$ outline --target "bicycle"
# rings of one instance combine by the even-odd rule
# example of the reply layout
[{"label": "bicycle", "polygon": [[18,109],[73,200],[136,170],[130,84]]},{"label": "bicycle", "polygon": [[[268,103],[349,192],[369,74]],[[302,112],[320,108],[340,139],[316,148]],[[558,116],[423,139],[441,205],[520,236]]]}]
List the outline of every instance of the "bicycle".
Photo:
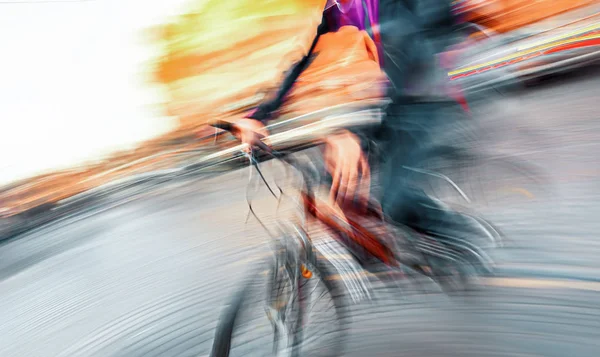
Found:
[{"label": "bicycle", "polygon": [[[329,229],[335,239],[315,242],[302,225],[291,221],[280,224],[277,234],[271,232],[274,256],[259,268],[267,274],[252,272],[229,306],[220,317],[210,357],[229,357],[235,330],[240,330],[240,315],[246,308],[256,287],[257,279],[265,278],[266,282],[258,289],[266,289],[266,294],[260,293],[265,300],[265,314],[270,323],[273,334],[273,356],[299,356],[301,350],[308,348],[308,342],[315,342],[316,338],[307,339],[307,316],[313,310],[307,308],[306,301],[311,300],[320,285],[321,291],[320,297],[329,296],[334,310],[329,340],[311,355],[338,356],[343,354],[345,331],[349,318],[349,304],[372,298],[371,286],[361,267],[373,261],[381,263],[390,269],[411,277],[424,276],[435,280],[438,269],[433,268],[432,257],[455,262],[465,258],[450,248],[432,240],[414,240],[414,234],[400,227],[393,231],[386,231],[384,238],[364,227],[359,220],[349,215],[323,210],[315,194],[311,177],[311,169],[286,153],[279,152],[260,142],[258,146],[262,153],[295,169],[301,175],[300,206],[304,215],[304,223],[308,218],[321,223]],[[258,175],[273,196],[280,200],[284,193],[278,184],[279,196],[264,177],[256,157],[252,152],[244,154]],[[384,224],[386,219],[376,205],[370,203],[363,215]],[[467,250],[485,265],[489,258],[482,252],[465,244],[456,244],[462,249]],[[232,132],[234,124],[218,121],[210,125]],[[255,214],[251,203],[247,196],[249,208],[267,232],[270,231]],[[311,289],[307,289],[310,284],[316,285]],[[258,311],[250,308],[250,313]]]}]

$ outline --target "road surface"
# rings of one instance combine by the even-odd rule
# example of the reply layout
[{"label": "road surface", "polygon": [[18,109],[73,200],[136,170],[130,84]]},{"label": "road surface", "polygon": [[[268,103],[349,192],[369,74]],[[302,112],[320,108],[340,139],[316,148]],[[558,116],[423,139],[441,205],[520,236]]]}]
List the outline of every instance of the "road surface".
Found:
[{"label": "road surface", "polygon": [[[244,226],[246,211],[244,203],[246,171],[234,171],[223,176],[161,185],[134,198],[111,196],[97,210],[39,229],[0,245],[0,356],[125,356],[202,356],[208,353],[218,315],[234,287],[251,265],[266,252],[265,236],[254,221]],[[600,96],[600,77],[587,74],[573,79],[551,83],[491,102],[477,113],[497,153],[515,155],[542,168],[545,176],[535,187],[525,188],[492,172],[499,194],[487,200],[477,200],[475,205],[503,229],[512,240],[505,250],[497,252],[499,276],[485,281],[486,289],[466,297],[453,299],[437,294],[400,294],[393,288],[378,287],[378,300],[355,307],[347,356],[469,356],[486,357],[509,356],[580,357],[595,356],[600,346],[600,222],[600,141],[600,116],[597,109]]]}]

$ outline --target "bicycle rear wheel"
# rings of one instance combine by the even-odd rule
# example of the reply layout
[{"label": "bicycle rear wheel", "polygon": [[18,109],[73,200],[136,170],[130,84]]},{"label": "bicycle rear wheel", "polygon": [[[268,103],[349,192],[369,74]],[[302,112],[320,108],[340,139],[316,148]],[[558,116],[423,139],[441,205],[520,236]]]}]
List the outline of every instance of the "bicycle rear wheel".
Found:
[{"label": "bicycle rear wheel", "polygon": [[323,259],[318,259],[318,266],[310,270],[312,276],[308,279],[289,264],[282,264],[272,261],[247,278],[243,287],[235,296],[231,304],[224,311],[218,325],[210,357],[247,356],[286,356],[294,357],[308,355],[312,356],[333,357],[340,356],[343,352],[344,342],[349,315],[341,284],[336,280],[330,263]]}]

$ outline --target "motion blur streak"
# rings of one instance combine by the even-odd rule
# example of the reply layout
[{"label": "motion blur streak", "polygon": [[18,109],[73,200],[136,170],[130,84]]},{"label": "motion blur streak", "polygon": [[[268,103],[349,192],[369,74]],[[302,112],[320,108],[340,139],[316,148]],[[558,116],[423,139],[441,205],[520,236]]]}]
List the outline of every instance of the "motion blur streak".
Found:
[{"label": "motion blur streak", "polygon": [[[311,242],[317,247],[313,263],[326,256],[335,270],[324,279],[347,289],[331,289],[350,318],[340,323],[346,335],[343,356],[464,357],[596,357],[600,348],[600,220],[600,94],[599,1],[584,0],[476,0],[451,2],[461,22],[449,40],[449,49],[435,55],[444,68],[442,75],[468,104],[469,112],[453,122],[451,109],[440,114],[440,128],[431,139],[439,155],[419,163],[423,167],[397,167],[411,172],[404,180],[447,206],[492,223],[476,243],[493,259],[493,272],[472,275],[464,292],[453,278],[460,264],[444,264],[454,251],[430,260],[412,256],[404,240],[413,239],[431,251],[442,250],[452,237],[430,238],[432,232],[400,227],[390,243],[383,221],[362,220],[355,231],[368,230],[374,222],[400,262],[412,262],[403,270],[386,269],[343,245],[353,238],[310,221],[300,212],[303,183],[326,177],[322,149],[307,146],[303,135],[332,137],[332,127],[346,120],[381,122],[384,77],[375,62],[376,54],[365,33],[345,26],[339,31],[344,37],[325,36],[317,49],[334,49],[311,61],[272,122],[266,140],[277,150],[294,149],[293,157],[315,176],[301,183],[299,173],[263,152],[256,152],[265,184],[240,151],[243,146],[227,131],[204,125],[214,119],[238,121],[278,87],[286,70],[309,50],[326,0],[191,0],[185,11],[139,35],[161,49],[151,62],[151,85],[162,85],[168,94],[163,110],[178,118],[176,129],[97,163],[25,179],[0,188],[0,357],[97,357],[209,356],[219,325],[240,288],[253,279],[294,272],[270,271],[265,263],[302,256]],[[250,310],[238,322],[232,342],[234,356],[271,356],[272,325],[279,305],[297,303],[280,291],[275,304]],[[277,232],[287,217],[300,228],[303,246],[277,247],[269,233]],[[434,121],[412,96],[398,117],[416,115],[406,131],[417,132]],[[319,312],[304,321],[307,346],[320,353],[319,338],[329,337],[319,328]],[[314,283],[322,269],[302,262],[302,275],[289,290]],[[440,1],[406,1],[424,14]],[[377,191],[380,167],[371,164],[373,189]],[[25,136],[18,139],[43,152],[44,146]],[[440,266],[448,271],[447,281],[431,272]],[[319,296],[307,295],[297,305],[308,306]],[[316,197],[328,197],[328,188],[315,186]],[[370,153],[381,154],[381,145],[365,145]],[[81,93],[97,83],[82,81]],[[6,6],[47,6],[0,3],[0,10]],[[91,6],[95,1],[86,1],[69,6]],[[286,322],[297,318],[292,309]],[[21,73],[32,64],[25,60]]]}]

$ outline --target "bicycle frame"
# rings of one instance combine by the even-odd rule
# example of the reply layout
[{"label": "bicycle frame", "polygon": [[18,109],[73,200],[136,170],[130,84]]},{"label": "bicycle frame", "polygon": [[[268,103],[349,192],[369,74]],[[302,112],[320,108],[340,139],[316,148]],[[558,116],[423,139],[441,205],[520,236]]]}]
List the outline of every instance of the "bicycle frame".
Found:
[{"label": "bicycle frame", "polygon": [[[391,267],[399,267],[400,265],[395,256],[393,250],[377,238],[375,234],[362,227],[358,222],[347,215],[324,211],[320,208],[328,205],[316,198],[307,171],[295,160],[288,155],[272,151],[269,154],[274,158],[297,170],[303,178],[303,187],[300,192],[300,208],[306,218],[314,220],[323,224],[333,232],[334,240],[339,244],[324,243],[314,244],[305,227],[289,222],[287,229],[282,229],[282,234],[277,235],[272,233],[268,229],[256,215],[249,200],[248,203],[250,211],[269,234],[273,237],[295,237],[295,241],[299,242],[300,251],[295,264],[299,264],[304,277],[311,278],[310,267],[316,266],[317,252],[331,262],[338,272],[338,276],[343,282],[352,298],[356,302],[370,296],[370,285],[366,276],[362,273],[358,263],[348,255],[349,251],[353,256],[357,253],[348,244],[344,237],[364,250],[371,256]],[[251,154],[245,154],[250,161],[250,168],[254,167],[264,184],[275,197],[277,196],[264,177],[257,161]],[[383,219],[382,214],[372,207],[368,207],[366,215],[376,219]],[[286,251],[291,251],[293,243],[281,238],[278,247],[284,246]],[[281,195],[284,191],[278,186]]]}]

